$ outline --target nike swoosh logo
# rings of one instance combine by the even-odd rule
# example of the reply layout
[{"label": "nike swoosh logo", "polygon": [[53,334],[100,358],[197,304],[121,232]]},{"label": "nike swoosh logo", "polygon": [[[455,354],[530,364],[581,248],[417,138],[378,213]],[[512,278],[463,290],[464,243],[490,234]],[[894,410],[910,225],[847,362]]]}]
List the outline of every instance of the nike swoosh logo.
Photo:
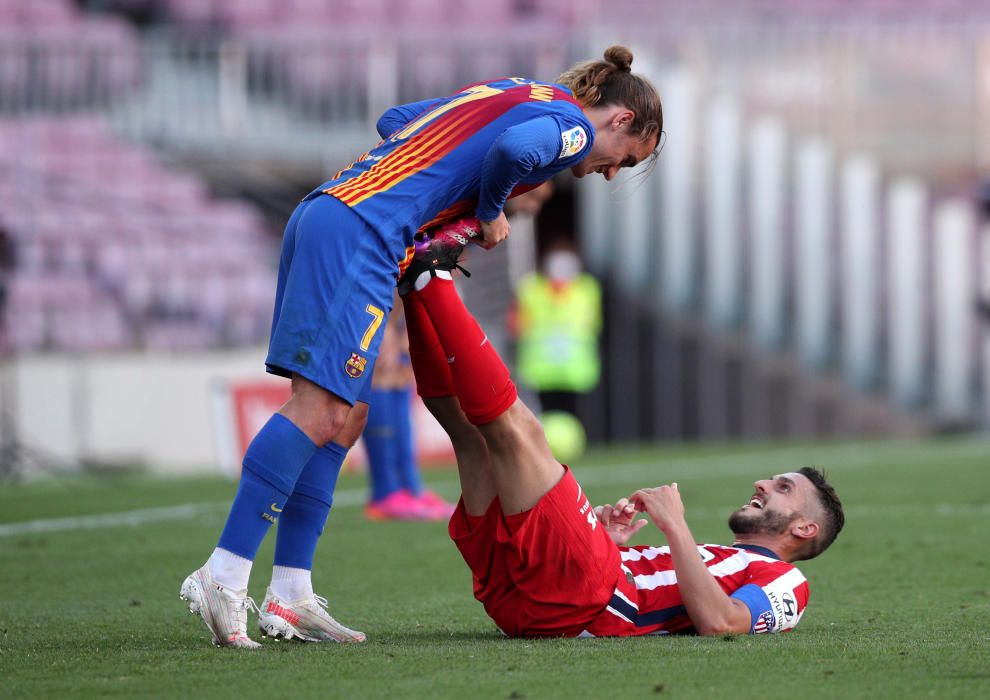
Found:
[{"label": "nike swoosh logo", "polygon": [[271,510],[277,513],[281,513],[283,509],[278,507],[276,502],[273,502],[270,507],[271,507]]}]

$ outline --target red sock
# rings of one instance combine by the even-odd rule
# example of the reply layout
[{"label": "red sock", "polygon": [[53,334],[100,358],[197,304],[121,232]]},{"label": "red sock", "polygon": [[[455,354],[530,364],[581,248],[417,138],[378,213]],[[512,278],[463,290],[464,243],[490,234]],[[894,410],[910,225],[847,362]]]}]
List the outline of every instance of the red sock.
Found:
[{"label": "red sock", "polygon": [[409,352],[417,387],[417,393],[423,398],[432,398],[454,396],[456,392],[447,359],[431,320],[418,295],[410,293],[401,297],[403,304],[409,341]]},{"label": "red sock", "polygon": [[461,407],[469,421],[477,425],[492,421],[508,409],[515,401],[517,393],[507,368],[477,322],[464,305],[452,281],[437,277],[433,279],[421,291],[409,293],[408,297],[418,296],[430,319],[445,353]]}]

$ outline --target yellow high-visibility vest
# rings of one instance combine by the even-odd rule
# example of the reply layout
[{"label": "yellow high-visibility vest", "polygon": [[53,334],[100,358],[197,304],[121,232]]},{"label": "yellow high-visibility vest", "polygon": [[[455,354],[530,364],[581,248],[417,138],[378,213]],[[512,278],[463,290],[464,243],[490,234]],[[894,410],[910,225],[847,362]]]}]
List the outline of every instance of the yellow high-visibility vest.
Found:
[{"label": "yellow high-visibility vest", "polygon": [[556,290],[543,274],[532,274],[523,279],[518,290],[519,328],[517,371],[524,383],[539,391],[564,391],[585,392],[590,390],[598,383],[600,372],[598,337],[602,323],[600,286],[592,276],[583,274]]}]

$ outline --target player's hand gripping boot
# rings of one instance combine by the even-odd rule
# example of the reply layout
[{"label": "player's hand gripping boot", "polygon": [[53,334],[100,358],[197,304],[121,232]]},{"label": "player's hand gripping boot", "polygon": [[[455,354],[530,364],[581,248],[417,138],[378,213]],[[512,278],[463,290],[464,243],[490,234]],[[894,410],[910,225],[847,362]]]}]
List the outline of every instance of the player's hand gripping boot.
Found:
[{"label": "player's hand gripping boot", "polygon": [[471,242],[481,238],[480,222],[474,217],[466,217],[426,232],[417,234],[413,258],[409,266],[398,282],[398,293],[403,296],[416,288],[417,282],[425,272],[429,275],[424,281],[445,272],[449,279],[449,273],[456,268],[470,278],[470,273],[458,264],[464,248]]},{"label": "player's hand gripping boot", "polygon": [[356,643],[366,641],[366,636],[363,632],[352,630],[340,624],[327,611],[327,600],[315,594],[312,598],[293,601],[284,601],[275,596],[269,586],[259,614],[258,625],[264,636],[270,636],[276,639],[294,639],[310,642],[323,642]]},{"label": "player's hand gripping boot", "polygon": [[217,646],[224,646],[253,649],[263,646],[247,637],[247,613],[249,608],[257,611],[257,606],[247,594],[246,590],[238,592],[228,590],[213,579],[206,564],[185,579],[180,590],[180,598],[188,602],[190,612],[200,616],[213,636],[213,643]]}]

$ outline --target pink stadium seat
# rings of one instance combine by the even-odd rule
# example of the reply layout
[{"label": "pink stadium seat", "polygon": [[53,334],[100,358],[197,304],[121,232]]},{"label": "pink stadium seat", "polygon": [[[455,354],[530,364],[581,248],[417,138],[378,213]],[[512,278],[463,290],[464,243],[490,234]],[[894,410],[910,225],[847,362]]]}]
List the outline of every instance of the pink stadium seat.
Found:
[{"label": "pink stadium seat", "polygon": [[87,20],[85,34],[87,45],[96,48],[94,64],[101,88],[110,96],[122,93],[138,84],[142,74],[142,50],[136,30],[130,25],[114,17],[95,16]]},{"label": "pink stadium seat", "polygon": [[15,6],[15,16],[19,24],[24,27],[48,27],[74,24],[79,18],[79,14],[74,4],[66,0],[31,0],[27,2],[17,2]]},{"label": "pink stadium seat", "polygon": [[[149,152],[116,139],[102,122],[92,118],[50,118],[0,119],[0,216],[20,245],[20,265],[12,281],[6,316],[19,318],[16,330],[0,339],[6,346],[25,351],[49,349],[96,351],[134,346],[143,327],[142,342],[150,347],[203,348],[227,342],[226,325],[252,329],[238,334],[239,342],[261,342],[266,332],[274,286],[273,268],[278,248],[254,209],[242,202],[213,200],[205,183],[190,174],[167,169]],[[53,176],[70,185],[55,191],[59,206],[42,210],[35,206],[40,197],[50,197]],[[231,321],[230,301],[240,295],[237,321]],[[241,319],[244,314],[254,317],[250,324]]]},{"label": "pink stadium seat", "polygon": [[74,24],[41,24],[32,28],[32,40],[45,49],[37,56],[40,59],[34,79],[50,104],[75,104],[84,96],[88,84],[85,80],[88,67],[82,53],[84,42],[80,42],[80,31]]},{"label": "pink stadium seat", "polygon": [[515,14],[515,3],[508,0],[486,0],[482,3],[458,2],[447,3],[444,10],[449,22],[460,26],[492,28],[493,29],[512,25],[516,19]]},{"label": "pink stadium seat", "polygon": [[25,312],[29,315],[33,315],[32,312],[40,314],[45,305],[45,284],[46,278],[43,274],[30,273],[21,275],[15,275],[8,283],[8,296],[7,301],[8,309],[15,309],[19,312]]},{"label": "pink stadium seat", "polygon": [[422,3],[396,3],[385,0],[323,0],[322,5],[327,16],[333,20],[336,26],[380,27],[400,22],[401,13],[404,6],[411,5],[414,12],[416,6],[421,4],[425,7],[431,0],[426,0]]},{"label": "pink stadium seat", "polygon": [[30,58],[27,51],[23,50],[23,41],[16,28],[0,14],[0,107],[16,106],[23,102],[24,96],[30,84]]},{"label": "pink stadium seat", "polygon": [[54,310],[50,316],[50,338],[53,346],[62,349],[80,351],[99,351],[117,349],[130,345],[133,340],[131,332],[116,306],[103,301],[80,311]]},{"label": "pink stadium seat", "polygon": [[265,338],[269,330],[266,324],[259,321],[259,315],[252,310],[235,310],[228,317],[226,335],[228,344],[236,346],[259,342],[258,338]]},{"label": "pink stadium seat", "polygon": [[168,0],[167,4],[170,12],[177,22],[181,24],[205,26],[219,23],[219,11],[221,4],[218,0]]}]

